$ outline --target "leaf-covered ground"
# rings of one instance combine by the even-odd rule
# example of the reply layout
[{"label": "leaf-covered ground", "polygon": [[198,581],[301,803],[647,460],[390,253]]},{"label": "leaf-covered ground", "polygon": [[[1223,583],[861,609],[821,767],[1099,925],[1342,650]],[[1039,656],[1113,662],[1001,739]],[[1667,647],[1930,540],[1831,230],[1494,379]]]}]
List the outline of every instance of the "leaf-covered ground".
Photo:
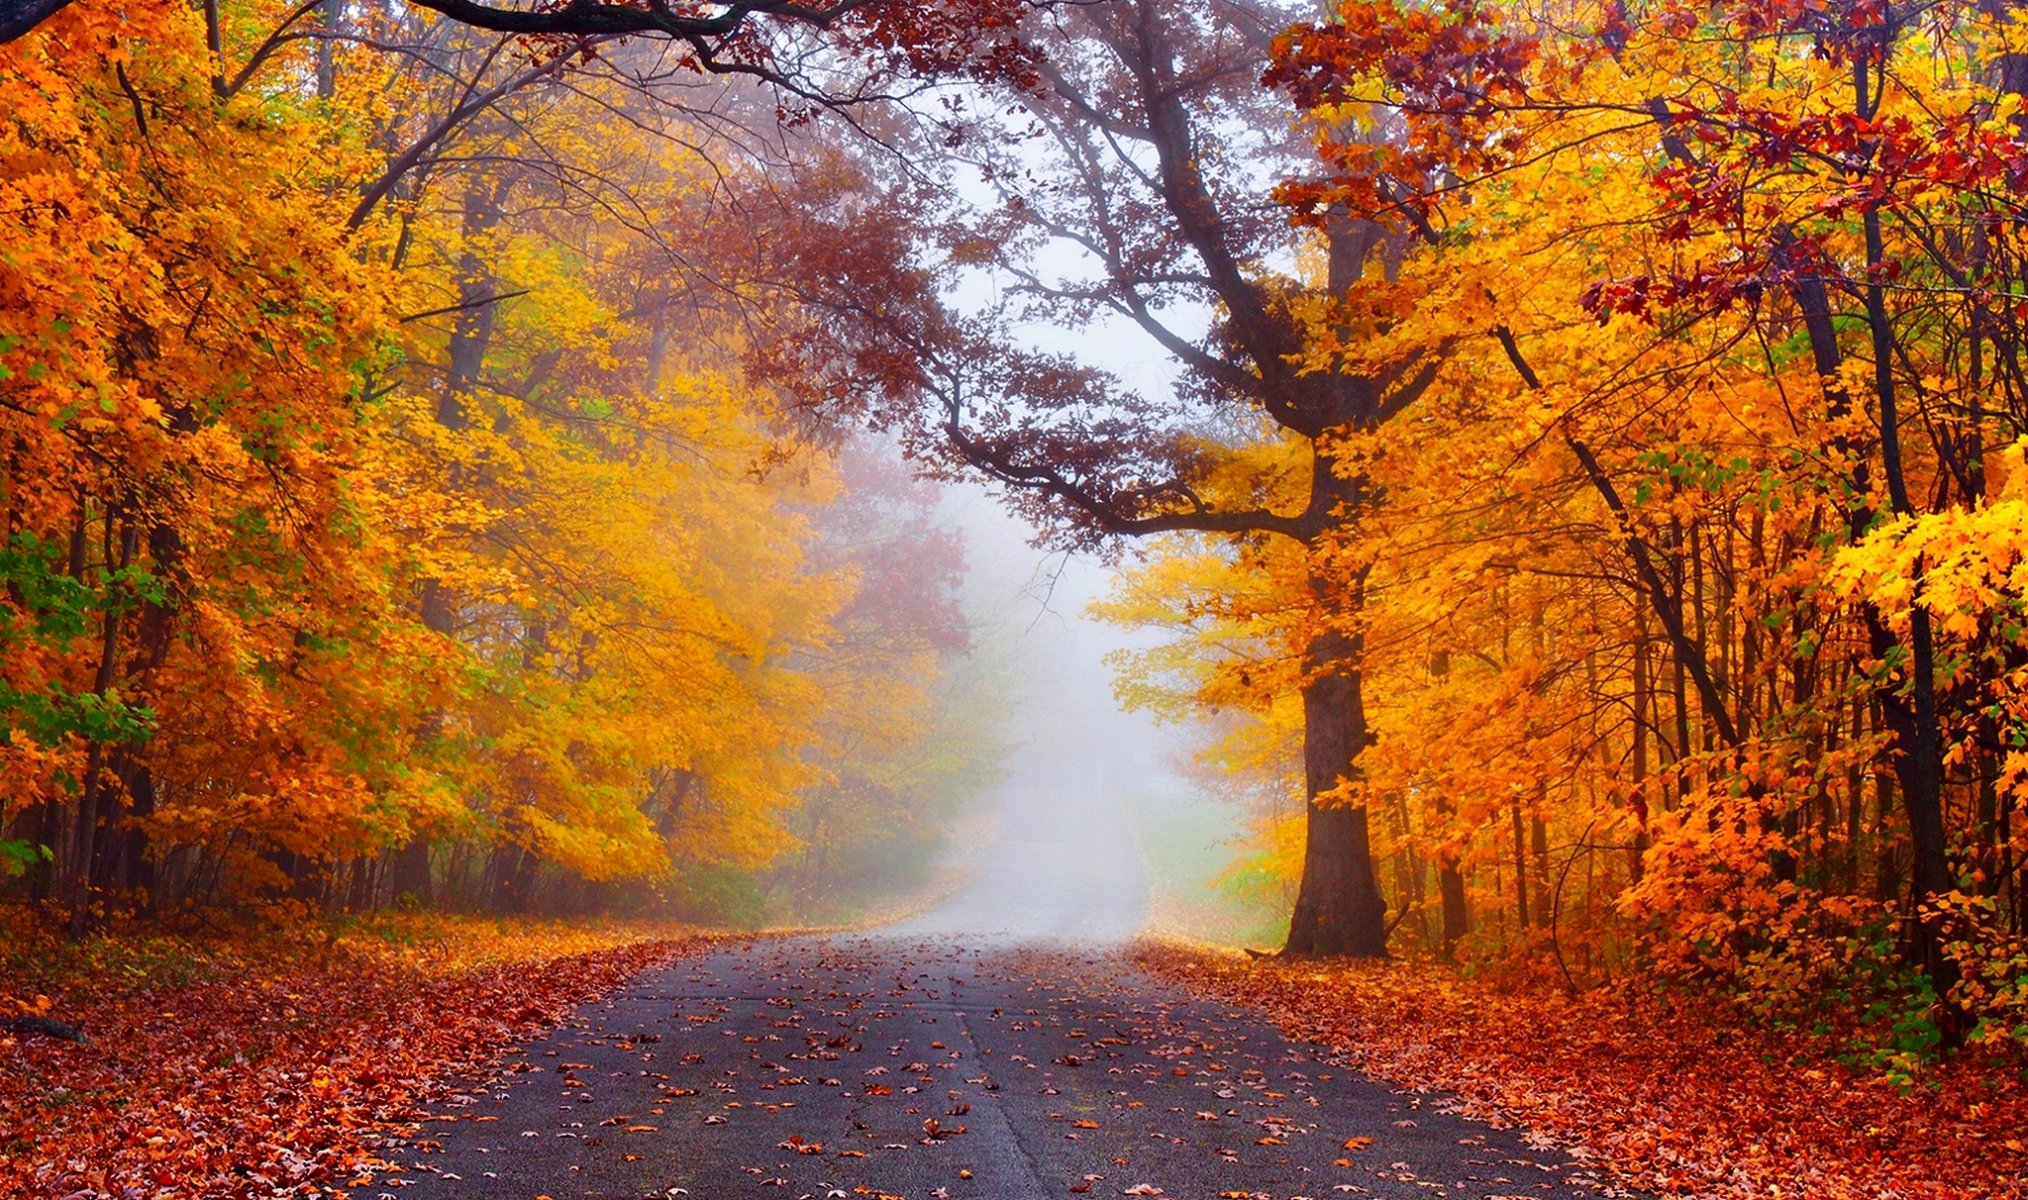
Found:
[{"label": "leaf-covered ground", "polygon": [[1840,1200],[1977,1200],[2028,1196],[2028,1085],[2018,1072],[1969,1056],[1940,1068],[1908,1090],[1842,1064],[1811,1038],[1742,1029],[1719,1009],[1566,999],[1555,990],[1468,979],[1432,965],[1404,962],[1352,966],[1270,960],[1253,962],[1232,953],[1167,941],[1138,943],[1133,954],[1139,966],[1185,987],[1266,1010],[1290,1035],[1330,1044],[1369,1073],[1399,1085],[1448,1091],[1471,1114],[1521,1122],[1558,1138],[1630,1183],[1672,1195]]},{"label": "leaf-covered ground", "polygon": [[446,1078],[481,1066],[500,1050],[642,969],[692,949],[701,938],[636,927],[572,928],[535,923],[431,919],[387,919],[341,931],[325,926],[197,939],[142,934],[55,945],[13,928],[0,958],[0,1008],[39,1010],[85,1028],[90,1044],[0,1034],[0,1197],[274,1196],[345,1182],[375,1162],[369,1133],[410,1119]]}]

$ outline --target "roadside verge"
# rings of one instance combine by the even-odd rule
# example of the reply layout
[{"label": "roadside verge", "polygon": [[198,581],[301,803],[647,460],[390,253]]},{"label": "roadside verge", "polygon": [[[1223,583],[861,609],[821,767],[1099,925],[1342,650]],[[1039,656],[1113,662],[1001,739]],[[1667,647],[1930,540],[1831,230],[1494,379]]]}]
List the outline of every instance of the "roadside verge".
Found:
[{"label": "roadside verge", "polygon": [[1574,999],[1556,990],[1464,977],[1435,964],[1399,961],[1357,964],[1275,959],[1252,961],[1238,953],[1172,939],[1135,943],[1129,954],[1140,968],[1191,991],[1264,1011],[1291,1036],[1330,1047],[1350,1065],[1402,1088],[1449,1092],[1459,1110],[1484,1120],[1527,1125],[1631,1185],[1670,1195],[1734,1198],[1807,1197],[1811,1200],[2012,1200],[2028,1193],[2028,1080],[1969,1054],[1907,1090],[1841,1063],[1813,1038],[1742,1027],[1717,1007],[1591,993]]},{"label": "roadside verge", "polygon": [[85,1045],[28,1035],[0,1038],[0,1196],[273,1196],[343,1185],[376,1166],[372,1134],[415,1121],[449,1081],[485,1069],[501,1052],[642,971],[695,951],[714,939],[694,931],[640,926],[575,927],[545,923],[431,917],[383,919],[345,927],[319,923],[201,938],[156,934],[102,938],[50,951],[37,978],[19,969],[28,956],[14,950],[4,984],[15,1007],[44,1007],[85,1030]]}]

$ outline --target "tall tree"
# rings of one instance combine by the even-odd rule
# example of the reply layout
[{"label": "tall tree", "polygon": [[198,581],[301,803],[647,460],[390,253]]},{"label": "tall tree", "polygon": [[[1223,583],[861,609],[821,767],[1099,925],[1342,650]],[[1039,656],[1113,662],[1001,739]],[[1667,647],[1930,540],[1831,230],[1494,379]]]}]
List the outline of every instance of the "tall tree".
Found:
[{"label": "tall tree", "polygon": [[[1953,762],[1982,763],[1993,682],[1953,664],[1984,658],[1991,645],[1950,610],[1916,546],[1988,505],[1986,447],[2020,433],[2014,318],[2000,316],[2018,276],[2019,74],[2002,13],[1963,3],[1913,10],[1877,5],[1581,8],[1600,36],[1572,41],[1469,4],[1430,10],[1359,0],[1284,40],[1274,77],[1318,116],[1328,170],[1283,192],[1321,224],[1347,205],[1413,233],[1463,286],[1425,313],[1467,329],[1473,401],[1514,388],[1514,413],[1591,493],[1607,543],[1671,658],[1677,800],[1703,810],[1707,850],[1766,889],[1734,893],[1750,907],[1797,894],[1796,838],[1823,816],[1790,788],[1846,759],[1833,740],[1850,687],[1877,718],[1847,725],[1889,784],[1908,858],[1882,853],[1890,876],[1908,868],[1900,909],[1908,952],[1937,996],[1944,1037],[1957,1036],[1958,955],[1996,935],[1965,914],[1953,840],[1992,846],[2000,809],[1989,781],[1953,778]],[[1338,134],[1344,113],[1386,112],[1408,132],[1385,146]],[[1599,219],[1553,216],[1553,201],[1577,180]],[[1635,892],[1658,901],[1671,887],[1650,876]],[[1937,632],[1946,619],[1958,628],[1954,652]]]},{"label": "tall tree", "polygon": [[[1330,224],[1306,276],[1312,249],[1263,195],[1266,180],[1304,160],[1309,150],[1256,80],[1272,39],[1293,14],[1257,3],[1109,0],[1034,15],[1020,28],[1030,47],[1019,69],[972,71],[974,94],[951,102],[979,116],[937,120],[934,131],[954,139],[958,164],[935,185],[904,179],[873,214],[827,178],[805,200],[815,215],[833,217],[833,236],[770,229],[770,245],[815,326],[782,337],[773,367],[799,379],[823,378],[826,353],[844,363],[814,402],[865,404],[876,421],[901,426],[910,450],[938,468],[992,479],[1061,546],[1098,547],[1129,537],[1188,529],[1235,539],[1286,538],[1306,555],[1308,618],[1296,641],[1303,664],[1308,852],[1287,946],[1295,953],[1382,955],[1388,928],[1374,873],[1357,760],[1372,740],[1364,709],[1363,570],[1345,567],[1352,532],[1379,501],[1349,445],[1414,404],[1437,377],[1432,348],[1401,346],[1330,371],[1308,370],[1309,310],[1367,285],[1385,289],[1390,242],[1377,225],[1348,218]],[[1179,363],[1185,378],[1173,392],[1133,388],[1078,357],[1022,347],[1037,322],[1075,330],[1101,318]],[[1280,478],[1281,467],[1239,486],[1210,487],[1209,477],[1234,460],[1227,442],[1266,433],[1302,447],[1299,481]],[[909,266],[928,253],[957,287],[970,274],[997,279],[1003,299],[956,316],[943,310],[933,277]]]}]

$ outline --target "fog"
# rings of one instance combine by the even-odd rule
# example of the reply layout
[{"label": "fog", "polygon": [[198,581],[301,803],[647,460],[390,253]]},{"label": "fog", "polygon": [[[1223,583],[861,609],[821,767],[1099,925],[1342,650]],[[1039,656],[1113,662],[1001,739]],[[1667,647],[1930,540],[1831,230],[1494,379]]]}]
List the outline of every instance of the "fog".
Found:
[{"label": "fog", "polygon": [[[1108,593],[1119,571],[1095,558],[1038,551],[1033,527],[1009,514],[987,487],[959,485],[946,488],[944,518],[967,538],[967,603],[985,641],[1012,659],[1007,676],[1019,693],[1008,731],[1015,744],[1003,785],[984,801],[978,836],[954,846],[952,864],[966,881],[949,899],[903,927],[911,931],[1106,942],[1131,937],[1149,923],[1152,894],[1162,887],[1202,887],[1208,880],[1175,869],[1179,839],[1185,860],[1222,862],[1245,827],[1246,815],[1209,795],[1177,771],[1200,740],[1189,727],[1162,726],[1147,714],[1123,712],[1115,701],[1108,652],[1156,643],[1160,630],[1123,630],[1088,617],[1089,602]],[[1123,390],[1154,396],[1176,392],[1181,368],[1172,355],[1126,318],[1100,311],[1078,331],[1041,323],[1018,323],[1008,331],[1039,352],[1062,354],[1109,373]],[[1042,277],[1075,278],[1089,273],[1093,262],[1083,249],[1058,239],[1042,246],[1029,266]],[[946,299],[963,312],[992,307],[1005,281],[983,270],[966,275]],[[1210,309],[1191,308],[1171,315],[1175,328],[1194,334],[1210,324]],[[1150,828],[1166,828],[1168,854],[1149,854]]]},{"label": "fog", "polygon": [[1133,936],[1148,919],[1152,871],[1141,837],[1151,807],[1195,798],[1194,786],[1174,769],[1189,754],[1190,731],[1119,709],[1106,656],[1111,650],[1148,644],[1158,632],[1122,630],[1087,617],[1087,604],[1109,590],[1116,571],[1091,558],[1046,553],[1031,547],[1032,529],[1007,514],[982,488],[955,487],[947,493],[945,519],[967,535],[968,597],[984,651],[1006,656],[1005,678],[1018,692],[1012,707],[1004,782],[988,795],[949,853],[960,885],[945,901],[900,926],[904,932],[961,934],[1004,938],[1109,941]]},{"label": "fog", "polygon": [[[1119,570],[1095,559],[1037,550],[1034,529],[1008,512],[985,486],[947,487],[944,518],[967,538],[968,605],[985,641],[1011,658],[1007,677],[1019,693],[1008,731],[1016,746],[1006,763],[1005,782],[984,800],[975,838],[959,837],[951,864],[966,882],[944,902],[902,926],[905,930],[1032,939],[1108,941],[1131,937],[1148,925],[1154,891],[1204,886],[1198,871],[1178,871],[1175,859],[1213,863],[1227,858],[1247,819],[1236,807],[1215,799],[1177,771],[1200,740],[1189,727],[1163,726],[1146,714],[1123,712],[1114,699],[1110,651],[1152,644],[1163,636],[1156,630],[1125,630],[1088,617],[1088,604],[1109,592]],[[1005,332],[1039,352],[1061,354],[1110,374],[1123,391],[1151,395],[1175,394],[1182,370],[1173,355],[1127,318],[1100,310],[1076,330],[1041,322],[1015,322]],[[1026,265],[1039,279],[1074,280],[1090,277],[1097,263],[1084,248],[1060,237],[1043,242]],[[960,312],[979,312],[999,304],[1009,280],[985,268],[961,274],[945,298]],[[1210,327],[1212,310],[1194,302],[1163,315],[1172,327],[1192,337]],[[979,180],[959,180],[960,193],[991,208],[996,192]],[[1150,854],[1148,832],[1164,828],[1166,854]]]}]

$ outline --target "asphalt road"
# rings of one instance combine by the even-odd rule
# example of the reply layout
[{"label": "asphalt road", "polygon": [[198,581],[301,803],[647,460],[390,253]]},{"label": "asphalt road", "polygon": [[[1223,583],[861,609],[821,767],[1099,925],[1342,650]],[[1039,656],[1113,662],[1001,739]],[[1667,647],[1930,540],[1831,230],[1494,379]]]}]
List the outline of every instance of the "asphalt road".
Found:
[{"label": "asphalt road", "polygon": [[982,855],[975,883],[925,917],[874,935],[758,939],[643,976],[504,1063],[496,1079],[476,1084],[391,1158],[412,1165],[352,1194],[389,1200],[698,1197],[1036,1200],[1074,1195],[1215,1198],[1572,1198],[1601,1196],[1565,1158],[1516,1133],[1446,1114],[1440,1097],[1395,1092],[1284,1038],[1256,1014],[1198,1001],[1127,969],[1102,943],[1131,932],[1139,917],[1140,877],[1118,815],[1086,806],[1075,815],[1090,836],[1059,842],[1045,831],[1080,826],[1052,821],[1017,824]]},{"label": "asphalt road", "polygon": [[1583,1185],[1565,1160],[1518,1135],[1445,1114],[1436,1098],[1394,1092],[1284,1039],[1256,1015],[1180,997],[1101,953],[887,935],[753,941],[641,978],[526,1051],[397,1155],[415,1166],[356,1194],[401,1197],[615,1198],[966,1197],[1014,1200],[1071,1195],[1213,1197],[1590,1197],[1608,1194]]}]

